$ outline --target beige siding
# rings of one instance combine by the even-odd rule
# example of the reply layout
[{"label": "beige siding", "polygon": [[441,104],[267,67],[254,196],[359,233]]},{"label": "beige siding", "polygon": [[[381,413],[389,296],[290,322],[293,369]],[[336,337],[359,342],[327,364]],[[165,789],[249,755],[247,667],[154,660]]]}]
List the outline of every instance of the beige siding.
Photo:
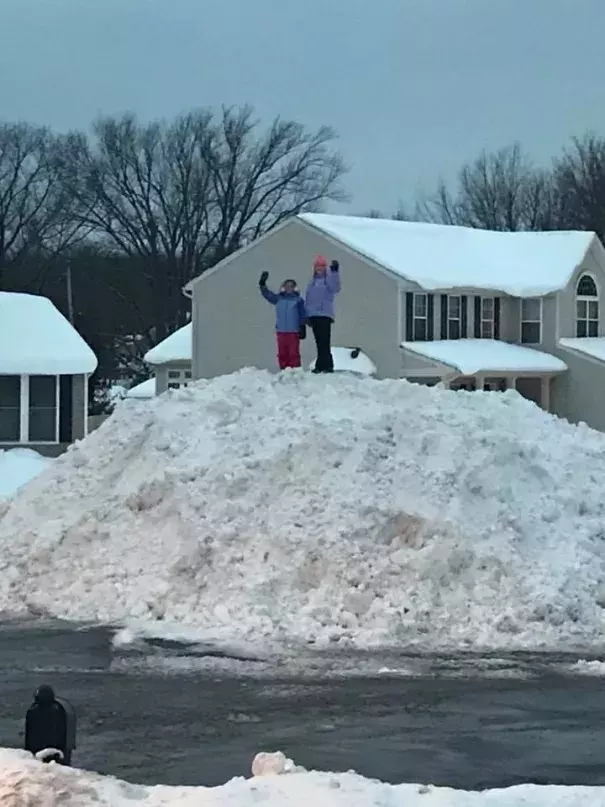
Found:
[{"label": "beige siding", "polygon": [[569,351],[564,351],[559,349],[554,352],[566,363],[568,368],[567,372],[553,379],[551,394],[551,411],[556,414],[573,422],[586,422],[589,426],[605,432],[605,408],[603,404],[605,397],[605,364]]},{"label": "beige siding", "polygon": [[574,338],[576,334],[576,289],[579,278],[585,273],[592,275],[596,282],[599,293],[600,309],[599,336],[605,336],[605,250],[596,237],[592,246],[581,265],[575,272],[567,287],[559,293],[558,312],[558,326],[555,330],[555,344],[558,338]]},{"label": "beige siding", "polygon": [[[216,376],[250,366],[272,370],[276,369],[275,355],[274,312],[258,292],[258,278],[262,270],[270,271],[268,286],[275,289],[287,277],[295,278],[303,291],[310,277],[313,255],[320,253],[341,263],[342,290],[337,298],[335,323],[332,343],[336,346],[359,346],[376,364],[379,376],[398,376],[400,371],[400,356],[398,344],[398,282],[298,220],[293,220],[193,286],[193,373],[195,378]],[[310,333],[302,346],[303,363],[306,367],[314,356],[313,338]]]},{"label": "beige siding", "polygon": [[88,411],[87,391],[86,376],[82,375],[74,375],[72,383],[72,440],[74,441],[85,438],[87,431],[87,423]]}]

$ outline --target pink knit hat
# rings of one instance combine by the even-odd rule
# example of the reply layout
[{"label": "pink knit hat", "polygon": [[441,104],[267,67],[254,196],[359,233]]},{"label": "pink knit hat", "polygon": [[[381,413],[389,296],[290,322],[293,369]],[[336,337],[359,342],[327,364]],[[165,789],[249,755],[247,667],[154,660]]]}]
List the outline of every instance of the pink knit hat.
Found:
[{"label": "pink knit hat", "polygon": [[313,261],[313,269],[326,269],[328,265],[327,259],[321,255],[317,255]]}]

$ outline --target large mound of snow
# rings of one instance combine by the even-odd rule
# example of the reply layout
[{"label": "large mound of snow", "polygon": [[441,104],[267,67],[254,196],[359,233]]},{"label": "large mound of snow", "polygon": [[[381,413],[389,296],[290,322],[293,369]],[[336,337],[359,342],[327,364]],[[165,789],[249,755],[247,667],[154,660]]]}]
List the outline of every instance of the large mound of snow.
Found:
[{"label": "large mound of snow", "polygon": [[323,807],[404,807],[520,807],[603,807],[605,803],[605,787],[568,787],[524,785],[507,789],[478,792],[468,792],[415,784],[389,785],[354,774],[307,772],[295,766],[280,753],[256,755],[253,765],[253,777],[249,779],[239,778],[215,788],[196,787],[138,786],[110,777],[35,761],[23,752],[0,748],[0,804],[4,807],[254,807],[261,803],[267,807],[308,807],[311,803]]},{"label": "large mound of snow", "polygon": [[0,450],[0,498],[13,495],[19,489],[28,483],[45,469],[51,461],[34,450],[21,448],[6,450]]},{"label": "large mound of snow", "polygon": [[55,461],[50,470],[9,501],[0,520],[0,610],[47,612],[61,617],[112,622],[157,621],[198,628],[202,637],[234,641],[349,642],[437,647],[561,647],[601,642],[605,546],[605,435],[555,419],[515,393],[452,392],[393,380],[380,381],[345,375],[318,377],[301,372],[270,374],[248,369],[118,409],[99,429]]}]

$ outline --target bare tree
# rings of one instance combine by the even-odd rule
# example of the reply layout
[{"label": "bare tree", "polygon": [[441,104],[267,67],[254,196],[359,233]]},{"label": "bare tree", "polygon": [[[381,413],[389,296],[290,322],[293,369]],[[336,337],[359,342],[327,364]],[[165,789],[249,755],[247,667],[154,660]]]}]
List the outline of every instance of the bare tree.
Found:
[{"label": "bare tree", "polygon": [[30,253],[62,250],[73,241],[80,227],[71,214],[69,198],[61,180],[57,141],[48,129],[23,123],[9,124],[0,124],[0,287],[2,283],[2,274],[6,267],[22,260]]},{"label": "bare tree", "polygon": [[457,185],[453,193],[442,180],[435,195],[419,204],[417,218],[435,222],[504,231],[551,229],[558,225],[559,211],[558,197],[551,172],[535,168],[518,143],[493,153],[484,152],[473,162],[464,166],[459,172]]},{"label": "bare tree", "polygon": [[558,196],[560,200],[562,225],[569,229],[591,230],[597,232],[602,239],[605,235],[605,139],[592,134],[588,134],[582,138],[574,138],[571,147],[565,150],[560,158],[555,161],[555,177]]},{"label": "bare tree", "polygon": [[339,183],[345,169],[341,159],[332,149],[333,133],[325,127],[311,135],[299,124],[278,119],[264,132],[260,132],[249,108],[241,110],[224,109],[219,119],[206,109],[176,118],[172,123],[140,124],[133,115],[99,119],[95,125],[93,142],[75,133],[64,148],[64,164],[71,167],[69,186],[83,209],[82,221],[94,229],[95,237],[121,254],[142,259],[143,271],[152,287],[156,339],[185,321],[186,308],[180,289],[194,276],[292,214],[320,204],[323,200],[343,198]]}]

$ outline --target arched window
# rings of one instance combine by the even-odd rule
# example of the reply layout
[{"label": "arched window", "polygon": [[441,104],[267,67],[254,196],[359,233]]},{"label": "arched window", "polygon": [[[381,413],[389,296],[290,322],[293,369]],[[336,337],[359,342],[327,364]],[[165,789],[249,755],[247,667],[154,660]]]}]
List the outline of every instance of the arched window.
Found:
[{"label": "arched window", "polygon": [[581,338],[584,337],[597,337],[599,330],[599,303],[597,286],[593,278],[589,275],[582,275],[578,282],[576,290],[576,336]]}]

